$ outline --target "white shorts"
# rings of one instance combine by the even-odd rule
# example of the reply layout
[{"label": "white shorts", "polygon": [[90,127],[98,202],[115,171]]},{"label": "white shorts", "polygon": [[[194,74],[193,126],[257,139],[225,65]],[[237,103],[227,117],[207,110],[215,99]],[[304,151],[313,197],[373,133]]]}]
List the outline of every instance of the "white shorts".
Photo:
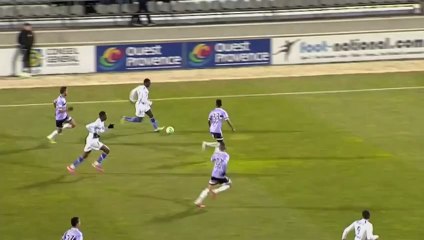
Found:
[{"label": "white shorts", "polygon": [[86,142],[86,144],[84,148],[84,152],[89,152],[93,150],[99,150],[105,145],[99,141],[99,138],[95,138],[87,137]]},{"label": "white shorts", "polygon": [[145,112],[149,111],[151,109],[150,105],[146,104],[136,104],[135,107],[136,108],[135,115],[138,117],[143,117],[145,116]]}]

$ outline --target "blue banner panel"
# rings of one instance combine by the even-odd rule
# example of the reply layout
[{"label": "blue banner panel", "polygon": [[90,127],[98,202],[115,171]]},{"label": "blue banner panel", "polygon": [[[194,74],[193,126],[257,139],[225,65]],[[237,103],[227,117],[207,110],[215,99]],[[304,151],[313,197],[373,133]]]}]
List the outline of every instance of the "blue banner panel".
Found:
[{"label": "blue banner panel", "polygon": [[182,68],[184,64],[183,57],[183,43],[159,43],[157,44],[146,44],[124,45],[119,45],[97,46],[96,49],[96,66],[97,72],[129,71],[151,70],[166,69],[175,69]]},{"label": "blue banner panel", "polygon": [[241,66],[264,65],[269,65],[271,62],[271,54],[270,39],[253,39],[251,40],[239,40],[217,41],[192,42],[186,43],[185,53],[187,68],[205,68],[222,66]]}]

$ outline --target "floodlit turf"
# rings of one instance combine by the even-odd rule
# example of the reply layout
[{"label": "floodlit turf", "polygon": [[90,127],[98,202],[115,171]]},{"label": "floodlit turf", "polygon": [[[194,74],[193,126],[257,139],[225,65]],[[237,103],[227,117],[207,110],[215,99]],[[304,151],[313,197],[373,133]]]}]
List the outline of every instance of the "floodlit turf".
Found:
[{"label": "floodlit turf", "polygon": [[[103,135],[102,141],[111,148],[111,154],[105,161],[106,174],[98,174],[90,165],[100,154],[95,151],[86,162],[81,165],[76,176],[69,175],[65,167],[81,153],[86,135],[85,124],[95,120],[99,110],[108,111],[110,122],[118,123],[121,115],[133,115],[133,106],[128,103],[75,104],[71,114],[79,124],[76,129],[66,131],[59,137],[56,145],[49,144],[44,137],[54,129],[53,106],[0,108],[0,239],[40,240],[59,239],[68,226],[71,216],[81,216],[82,230],[86,239],[123,240],[157,239],[187,240],[210,239],[260,239],[321,240],[340,239],[343,228],[359,217],[360,211],[366,208],[371,210],[375,233],[386,239],[420,240],[424,234],[421,224],[424,220],[424,194],[422,190],[424,163],[424,89],[411,90],[310,95],[271,96],[224,99],[224,104],[238,131],[232,134],[226,127],[225,136],[231,158],[228,173],[234,184],[232,189],[219,195],[216,200],[207,199],[205,210],[194,209],[192,202],[207,184],[211,168],[209,160],[211,151],[201,152],[201,141],[210,139],[206,122],[208,113],[214,105],[213,99],[158,101],[153,104],[155,114],[162,125],[172,125],[176,131],[172,136],[151,133],[150,123],[117,125],[115,129]],[[154,84],[154,78],[150,98],[304,91],[420,86],[424,86],[424,73],[364,75],[206,82]],[[81,101],[127,99],[131,84],[122,86],[70,87],[68,101]],[[58,88],[0,91],[0,104],[40,103],[51,102],[58,94]]]}]

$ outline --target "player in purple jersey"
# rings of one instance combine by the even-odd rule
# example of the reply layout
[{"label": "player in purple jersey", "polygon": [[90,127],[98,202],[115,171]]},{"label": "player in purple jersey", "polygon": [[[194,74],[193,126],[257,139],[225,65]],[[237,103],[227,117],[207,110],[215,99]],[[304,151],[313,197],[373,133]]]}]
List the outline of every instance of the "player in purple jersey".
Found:
[{"label": "player in purple jersey", "polygon": [[[225,151],[226,148],[224,143],[220,143],[219,148],[215,150],[214,154],[212,155],[211,160],[214,164],[214,166],[208,186],[208,187],[204,189],[194,203],[197,207],[204,208],[205,206],[203,203],[204,199],[207,197],[209,193],[214,197],[219,193],[229,189],[232,183],[230,178],[228,178],[226,174],[228,165],[230,158],[229,154]],[[217,189],[216,186],[220,186]]]},{"label": "player in purple jersey", "polygon": [[67,108],[67,103],[66,99],[67,95],[67,86],[66,88],[65,86],[60,88],[60,95],[54,100],[53,105],[55,109],[56,129],[46,138],[52,143],[56,143],[56,136],[61,133],[62,133],[63,129],[71,128],[75,128],[76,124],[72,117],[68,115],[68,111],[72,111],[74,109],[71,107]]},{"label": "player in purple jersey", "polygon": [[225,120],[231,128],[234,133],[235,129],[233,126],[232,122],[230,121],[228,113],[222,108],[222,100],[217,98],[216,103],[216,108],[210,112],[208,119],[208,123],[210,132],[212,136],[216,141],[217,142],[208,142],[204,141],[202,144],[202,148],[204,151],[206,147],[210,147],[217,148],[220,144],[224,142],[224,140],[222,130],[222,124]]}]

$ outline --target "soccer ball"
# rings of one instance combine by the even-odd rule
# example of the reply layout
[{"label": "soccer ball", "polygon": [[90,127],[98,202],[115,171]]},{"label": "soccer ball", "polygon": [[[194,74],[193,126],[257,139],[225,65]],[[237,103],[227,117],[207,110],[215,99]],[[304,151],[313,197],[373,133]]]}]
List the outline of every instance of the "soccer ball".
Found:
[{"label": "soccer ball", "polygon": [[166,132],[167,134],[171,134],[174,133],[175,130],[174,129],[172,126],[170,126],[166,128]]}]

